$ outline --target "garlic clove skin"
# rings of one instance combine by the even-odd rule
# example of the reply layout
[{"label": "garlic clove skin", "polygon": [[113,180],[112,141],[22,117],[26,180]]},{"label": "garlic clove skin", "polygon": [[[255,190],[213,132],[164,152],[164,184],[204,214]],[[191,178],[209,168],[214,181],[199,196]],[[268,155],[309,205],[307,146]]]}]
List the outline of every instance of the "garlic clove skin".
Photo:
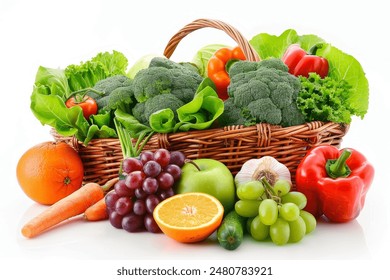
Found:
[{"label": "garlic clove skin", "polygon": [[257,180],[261,180],[264,175],[272,186],[276,180],[282,179],[287,180],[291,182],[291,175],[289,169],[283,164],[274,158],[270,156],[265,156],[258,159],[251,159],[245,162],[242,166],[240,170],[235,177],[235,182],[237,187],[249,181]]}]

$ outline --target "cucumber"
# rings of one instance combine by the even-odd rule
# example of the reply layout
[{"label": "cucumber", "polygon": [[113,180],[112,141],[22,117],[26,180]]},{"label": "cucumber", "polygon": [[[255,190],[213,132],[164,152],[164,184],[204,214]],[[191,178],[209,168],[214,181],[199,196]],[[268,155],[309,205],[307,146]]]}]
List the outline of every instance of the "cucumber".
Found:
[{"label": "cucumber", "polygon": [[239,247],[243,239],[244,231],[246,224],[246,218],[243,217],[237,214],[235,210],[232,210],[225,216],[220,226],[217,231],[217,238],[220,245],[224,248],[228,250],[234,250]]}]

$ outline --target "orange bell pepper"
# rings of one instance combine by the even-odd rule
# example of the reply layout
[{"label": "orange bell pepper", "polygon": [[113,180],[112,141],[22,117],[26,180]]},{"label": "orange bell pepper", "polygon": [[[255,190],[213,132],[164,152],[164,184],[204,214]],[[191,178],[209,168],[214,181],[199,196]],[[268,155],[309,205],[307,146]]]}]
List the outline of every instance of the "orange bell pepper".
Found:
[{"label": "orange bell pepper", "polygon": [[230,83],[230,78],[227,71],[232,62],[239,60],[246,60],[245,56],[241,48],[238,46],[234,48],[222,48],[216,51],[213,56],[209,59],[208,66],[207,65],[208,76],[214,83],[216,87],[218,96],[223,100],[228,99],[227,89]]}]

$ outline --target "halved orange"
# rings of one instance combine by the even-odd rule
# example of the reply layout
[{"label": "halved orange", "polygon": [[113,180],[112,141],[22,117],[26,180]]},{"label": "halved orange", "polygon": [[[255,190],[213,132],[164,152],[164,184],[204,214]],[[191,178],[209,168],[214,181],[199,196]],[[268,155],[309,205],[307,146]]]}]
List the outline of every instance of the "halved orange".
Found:
[{"label": "halved orange", "polygon": [[208,194],[195,192],[178,194],[164,200],[158,204],[153,213],[154,218],[163,233],[179,242],[188,243],[198,242],[204,240],[208,237],[218,228],[222,221],[224,210],[222,205],[217,198]]}]

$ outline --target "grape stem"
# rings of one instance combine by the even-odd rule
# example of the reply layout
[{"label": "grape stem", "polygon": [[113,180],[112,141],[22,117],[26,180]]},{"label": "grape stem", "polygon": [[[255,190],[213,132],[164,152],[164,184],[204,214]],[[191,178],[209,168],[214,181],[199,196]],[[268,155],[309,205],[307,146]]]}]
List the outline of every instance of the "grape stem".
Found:
[{"label": "grape stem", "polygon": [[266,195],[266,196],[268,199],[272,199],[278,203],[279,204],[281,204],[281,198],[275,194],[275,192],[273,188],[264,175],[261,179],[262,184],[263,183]]}]

